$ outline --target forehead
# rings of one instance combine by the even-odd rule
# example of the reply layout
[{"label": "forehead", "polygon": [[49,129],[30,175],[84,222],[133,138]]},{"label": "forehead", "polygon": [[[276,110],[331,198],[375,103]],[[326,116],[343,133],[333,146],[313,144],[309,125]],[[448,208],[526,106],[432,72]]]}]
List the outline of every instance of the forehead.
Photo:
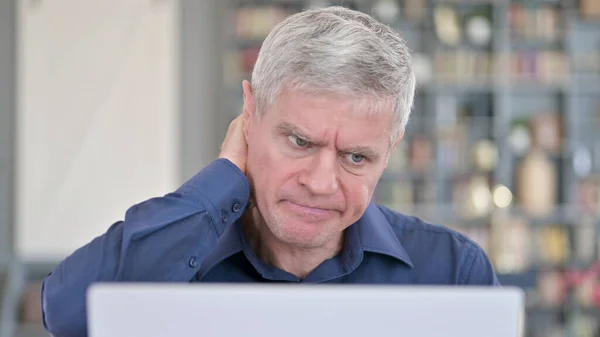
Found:
[{"label": "forehead", "polygon": [[311,136],[328,141],[332,139],[339,141],[355,143],[364,142],[376,143],[383,142],[388,143],[392,131],[393,109],[391,103],[351,97],[306,94],[301,92],[284,91],[275,104],[271,107],[266,115],[270,117],[273,123],[288,123],[300,128]]}]

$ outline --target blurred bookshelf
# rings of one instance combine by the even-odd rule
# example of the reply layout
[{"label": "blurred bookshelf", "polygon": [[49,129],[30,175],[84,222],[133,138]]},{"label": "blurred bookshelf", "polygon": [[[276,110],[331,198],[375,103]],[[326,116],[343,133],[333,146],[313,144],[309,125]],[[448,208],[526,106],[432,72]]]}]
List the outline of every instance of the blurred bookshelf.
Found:
[{"label": "blurred bookshelf", "polygon": [[600,76],[600,0],[365,0],[361,1],[239,0],[231,2],[230,10],[235,29],[228,36],[228,50],[224,59],[225,82],[230,93],[230,111],[239,112],[242,104],[241,80],[249,79],[262,41],[272,27],[287,15],[314,6],[343,5],[371,14],[401,32],[412,50],[418,86],[414,110],[403,141],[399,144],[375,192],[375,200],[393,209],[453,228],[471,237],[489,253],[503,285],[521,286],[527,293],[526,336],[600,336],[600,148]]}]

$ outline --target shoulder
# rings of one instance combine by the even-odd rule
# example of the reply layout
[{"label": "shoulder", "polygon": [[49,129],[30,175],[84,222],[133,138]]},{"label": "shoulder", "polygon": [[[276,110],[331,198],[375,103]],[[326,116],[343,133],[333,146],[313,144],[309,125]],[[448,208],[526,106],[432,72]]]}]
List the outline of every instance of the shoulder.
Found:
[{"label": "shoulder", "polygon": [[376,205],[384,216],[417,270],[421,269],[428,270],[432,268],[436,270],[447,270],[447,274],[453,275],[455,283],[468,284],[498,284],[492,264],[486,252],[471,238],[455,230],[441,224],[430,223],[418,217],[400,213],[382,205]]},{"label": "shoulder", "polygon": [[482,250],[478,244],[465,235],[455,230],[440,224],[436,224],[428,222],[418,217],[405,214],[395,211],[383,205],[377,205],[380,210],[399,239],[409,238],[427,241],[452,241],[456,245],[468,250]]}]

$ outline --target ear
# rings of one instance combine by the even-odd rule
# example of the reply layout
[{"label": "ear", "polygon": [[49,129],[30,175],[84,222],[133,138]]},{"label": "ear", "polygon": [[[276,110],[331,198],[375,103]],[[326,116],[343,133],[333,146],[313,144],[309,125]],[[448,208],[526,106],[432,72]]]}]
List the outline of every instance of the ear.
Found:
[{"label": "ear", "polygon": [[405,132],[404,128],[400,133],[397,138],[392,145],[391,150],[392,153],[396,147],[403,138]]},{"label": "ear", "polygon": [[250,82],[246,80],[242,81],[244,103],[243,104],[243,111],[242,111],[244,123],[243,122],[244,128],[244,133],[247,140],[248,136],[248,126],[251,121],[255,118],[257,113],[256,110],[256,101],[252,89]]},{"label": "ear", "polygon": [[388,154],[386,160],[385,167],[387,167],[389,160],[395,149],[400,142],[403,138],[405,131],[406,130],[402,130],[395,141],[394,142],[391,146],[388,152]]}]

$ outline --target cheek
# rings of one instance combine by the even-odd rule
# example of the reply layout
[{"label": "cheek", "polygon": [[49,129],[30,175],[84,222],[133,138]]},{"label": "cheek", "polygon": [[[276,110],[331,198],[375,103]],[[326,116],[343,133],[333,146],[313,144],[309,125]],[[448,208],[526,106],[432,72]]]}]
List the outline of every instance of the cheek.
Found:
[{"label": "cheek", "polygon": [[270,156],[271,140],[266,135],[265,127],[260,124],[256,124],[250,137],[248,140],[248,164],[252,166],[254,175],[262,175],[265,169],[270,166]]},{"label": "cheek", "polygon": [[344,186],[344,192],[347,202],[349,215],[354,217],[362,215],[362,214],[370,202],[376,183],[372,182],[372,180],[364,177],[353,177],[350,179],[346,179]]},{"label": "cheek", "polygon": [[274,194],[288,181],[294,167],[292,161],[282,155],[277,147],[272,144],[269,138],[256,139],[255,144],[260,144],[257,146],[250,146],[248,154],[248,173],[252,175],[253,190],[261,192],[256,193],[268,199],[275,198]]},{"label": "cheek", "polygon": [[272,136],[268,126],[263,126],[261,123],[254,131],[252,137],[248,140],[249,146],[248,160],[254,162],[257,167],[271,170],[275,168],[273,163],[277,161],[276,140]]}]

